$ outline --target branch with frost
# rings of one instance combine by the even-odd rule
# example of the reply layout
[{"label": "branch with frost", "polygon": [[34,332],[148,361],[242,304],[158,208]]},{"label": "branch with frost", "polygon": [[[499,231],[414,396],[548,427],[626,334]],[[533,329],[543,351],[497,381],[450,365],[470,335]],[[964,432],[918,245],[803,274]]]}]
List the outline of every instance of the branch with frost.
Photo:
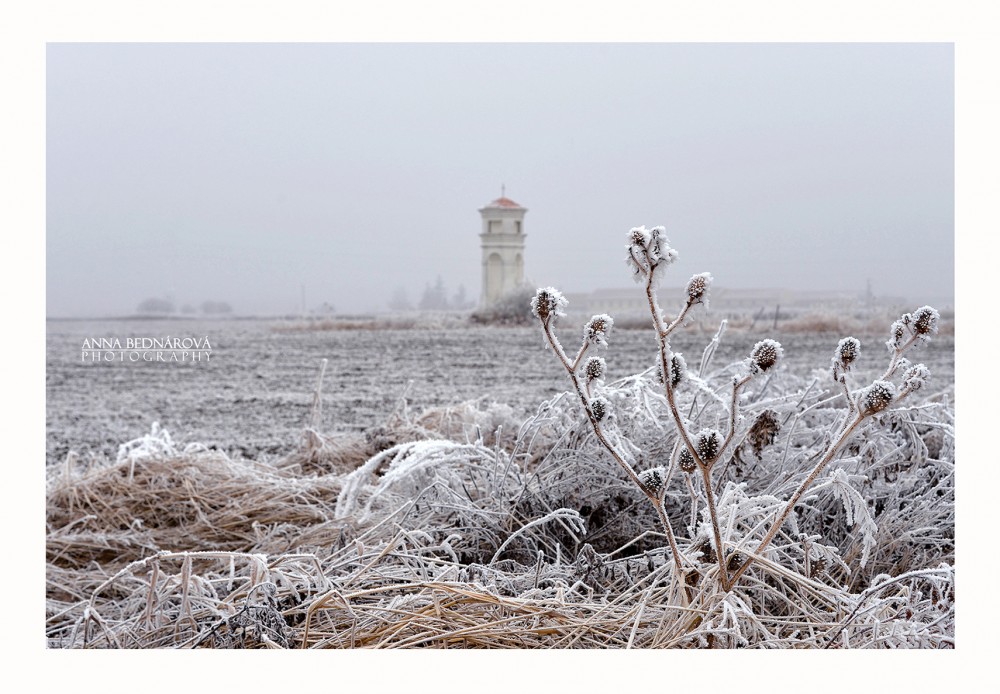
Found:
[{"label": "branch with frost", "polygon": [[627,459],[610,440],[602,425],[612,417],[610,402],[602,396],[592,394],[592,384],[603,377],[605,369],[604,359],[598,358],[588,359],[581,375],[580,367],[590,347],[607,348],[607,337],[613,326],[613,319],[605,314],[594,315],[585,325],[582,344],[571,362],[553,330],[557,319],[565,315],[564,310],[568,303],[559,291],[551,287],[539,289],[531,302],[532,313],[540,322],[547,342],[566,371],[578,396],[596,437],[601,444],[654,506],[664,527],[678,577],[683,573],[683,560],[671,524],[663,508],[663,496],[666,484],[656,489],[649,485],[649,479],[644,480]]},{"label": "branch with frost", "polygon": [[[781,344],[769,338],[756,342],[743,368],[732,380],[725,433],[706,427],[696,434],[678,406],[675,391],[685,378],[690,379],[684,359],[670,348],[670,337],[697,304],[707,304],[712,277],[708,272],[692,276],[685,287],[685,301],[673,319],[666,321],[655,293],[667,269],[679,255],[669,244],[663,227],[648,229],[641,225],[627,232],[626,262],[635,280],[643,285],[658,344],[658,368],[668,408],[682,446],[676,459],[682,471],[689,475],[700,471],[719,569],[719,579],[724,591],[728,592],[756,560],[752,552],[730,574],[729,557],[725,551],[711,476],[714,463],[725,456],[734,441],[741,419],[739,409],[741,393],[757,376],[772,373],[784,354]],[[773,522],[756,549],[758,555],[766,550],[807,490],[812,487],[827,465],[839,454],[855,433],[870,419],[922,388],[930,374],[923,364],[911,366],[903,355],[916,345],[927,341],[937,330],[939,313],[926,305],[892,323],[890,330],[890,362],[882,378],[852,392],[847,377],[860,352],[860,341],[853,337],[842,338],[834,353],[832,375],[847,403],[847,411],[835,427],[824,451]],[[594,316],[585,328],[584,341],[572,360],[566,355],[554,332],[554,325],[568,302],[552,287],[539,289],[531,304],[533,313],[539,320],[549,345],[565,368],[599,441],[653,503],[666,529],[677,571],[681,573],[682,559],[663,504],[667,480],[661,467],[639,474],[610,440],[601,427],[611,419],[611,406],[605,397],[594,394],[592,385],[604,376],[605,364],[600,357],[583,362],[591,347],[607,347],[606,336],[614,321],[605,314]],[[835,491],[844,503],[851,520],[864,524],[857,498],[841,485]],[[706,351],[706,355],[717,345],[723,326]],[[869,528],[865,525],[865,553],[862,559],[867,559]],[[892,380],[900,370],[905,370],[898,388]],[[702,359],[699,376],[704,375],[706,356]],[[693,500],[696,495],[688,477],[688,488]]]}]

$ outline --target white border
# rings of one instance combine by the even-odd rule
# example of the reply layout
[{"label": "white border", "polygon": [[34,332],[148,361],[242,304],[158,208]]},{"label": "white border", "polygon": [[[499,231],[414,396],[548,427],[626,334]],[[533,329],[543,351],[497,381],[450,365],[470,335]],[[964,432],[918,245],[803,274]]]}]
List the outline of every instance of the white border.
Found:
[{"label": "white border", "polygon": [[[988,286],[991,238],[997,231],[998,94],[992,66],[998,64],[996,2],[841,0],[835,3],[779,2],[635,2],[415,1],[345,2],[236,0],[152,2],[140,0],[63,1],[5,5],[0,56],[4,93],[0,180],[6,210],[2,277],[8,328],[4,354],[4,462],[8,479],[4,520],[11,546],[4,573],[4,652],[14,687],[22,675],[45,691],[174,691],[188,686],[196,691],[251,685],[256,688],[351,687],[407,691],[622,690],[645,683],[666,689],[721,683],[742,692],[779,688],[840,692],[854,685],[871,690],[919,691],[962,686],[962,677],[991,676],[990,647],[998,642],[990,624],[989,576],[997,576],[997,550],[990,545],[992,498],[998,456],[988,417],[996,412],[986,347],[996,311],[984,303],[999,293]],[[125,654],[46,651],[40,627],[44,594],[44,260],[44,43],[74,41],[179,41],[853,41],[954,42],[956,46],[956,213],[959,476],[958,650],[950,653],[723,653],[522,652],[514,653],[342,652],[323,655],[146,652]]]}]

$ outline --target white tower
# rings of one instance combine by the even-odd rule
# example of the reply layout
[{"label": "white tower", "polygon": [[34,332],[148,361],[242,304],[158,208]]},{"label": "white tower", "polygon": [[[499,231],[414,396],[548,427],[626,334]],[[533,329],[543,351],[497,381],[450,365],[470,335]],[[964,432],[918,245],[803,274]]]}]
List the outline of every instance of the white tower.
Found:
[{"label": "white tower", "polygon": [[524,239],[523,220],[527,209],[506,197],[504,187],[500,197],[479,210],[483,221],[483,229],[480,235],[482,251],[482,288],[480,304],[485,307],[495,302],[504,295],[520,286],[524,280],[523,265]]}]

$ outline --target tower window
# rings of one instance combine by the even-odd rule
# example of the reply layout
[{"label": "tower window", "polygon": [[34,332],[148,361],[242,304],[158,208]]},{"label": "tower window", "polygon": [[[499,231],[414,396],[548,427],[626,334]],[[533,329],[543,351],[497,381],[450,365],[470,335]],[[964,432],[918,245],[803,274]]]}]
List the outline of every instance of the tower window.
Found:
[{"label": "tower window", "polygon": [[516,220],[515,223],[515,230],[517,234],[520,234],[522,230],[521,226],[522,224],[520,220]]}]

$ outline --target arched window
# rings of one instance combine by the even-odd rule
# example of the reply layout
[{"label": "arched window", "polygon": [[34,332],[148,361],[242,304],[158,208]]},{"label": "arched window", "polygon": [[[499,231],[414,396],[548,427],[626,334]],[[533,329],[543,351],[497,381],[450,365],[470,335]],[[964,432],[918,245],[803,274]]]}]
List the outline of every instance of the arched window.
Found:
[{"label": "arched window", "polygon": [[501,255],[497,253],[493,253],[488,256],[487,263],[486,294],[486,302],[492,302],[498,299],[502,293],[504,264]]}]

